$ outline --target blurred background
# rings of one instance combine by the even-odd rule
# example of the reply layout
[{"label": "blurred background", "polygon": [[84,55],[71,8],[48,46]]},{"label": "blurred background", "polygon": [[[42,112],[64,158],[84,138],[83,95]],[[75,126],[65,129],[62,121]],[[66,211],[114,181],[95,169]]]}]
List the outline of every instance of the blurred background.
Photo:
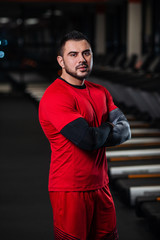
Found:
[{"label": "blurred background", "polygon": [[60,38],[66,33],[73,30],[81,31],[90,39],[94,55],[94,69],[88,80],[104,85],[111,93],[116,104],[125,114],[131,125],[132,139],[118,147],[107,149],[106,153],[108,158],[110,185],[117,211],[117,225],[119,232],[120,240],[154,240],[159,239],[160,209],[160,13],[160,0],[49,0],[0,0],[0,7],[0,136],[0,229],[2,240],[19,239],[49,240],[54,239],[52,225],[52,211],[49,200],[47,187],[48,183],[48,175],[50,160],[50,151],[49,144],[42,131],[38,121],[38,104],[45,90],[57,77],[61,72],[56,60],[56,52]]}]

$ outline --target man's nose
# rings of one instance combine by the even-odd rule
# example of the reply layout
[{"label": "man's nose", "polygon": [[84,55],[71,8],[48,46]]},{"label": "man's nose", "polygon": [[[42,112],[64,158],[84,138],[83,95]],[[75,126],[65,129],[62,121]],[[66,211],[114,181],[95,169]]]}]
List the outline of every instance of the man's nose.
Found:
[{"label": "man's nose", "polygon": [[80,62],[86,62],[86,60],[84,54],[80,54],[79,61]]}]

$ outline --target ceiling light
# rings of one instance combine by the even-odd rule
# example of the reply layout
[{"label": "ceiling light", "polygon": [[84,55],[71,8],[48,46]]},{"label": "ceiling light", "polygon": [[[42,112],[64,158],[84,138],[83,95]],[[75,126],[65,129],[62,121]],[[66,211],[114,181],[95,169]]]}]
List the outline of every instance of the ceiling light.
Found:
[{"label": "ceiling light", "polygon": [[0,23],[3,24],[5,24],[9,22],[11,20],[9,18],[5,17],[1,17],[0,19]]},{"label": "ceiling light", "polygon": [[38,24],[39,20],[36,18],[29,18],[25,20],[25,25],[33,25]]},{"label": "ceiling light", "polygon": [[20,18],[19,17],[16,21],[17,25],[21,25],[23,22],[24,21]]},{"label": "ceiling light", "polygon": [[4,51],[0,51],[0,58],[4,58],[5,54]]},{"label": "ceiling light", "polygon": [[0,44],[1,46],[5,46],[8,45],[8,41],[6,39],[2,39],[1,41],[0,39]]},{"label": "ceiling light", "polygon": [[47,18],[51,17],[53,12],[52,11],[51,9],[50,9],[46,11],[43,16]]},{"label": "ceiling light", "polygon": [[57,16],[62,16],[63,14],[64,13],[60,10],[56,9],[55,11],[54,9],[54,15]]}]

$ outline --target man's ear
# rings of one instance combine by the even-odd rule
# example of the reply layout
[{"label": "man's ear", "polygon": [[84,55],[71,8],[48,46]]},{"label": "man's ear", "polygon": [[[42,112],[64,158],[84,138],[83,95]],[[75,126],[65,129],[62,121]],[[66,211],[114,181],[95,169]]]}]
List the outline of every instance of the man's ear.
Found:
[{"label": "man's ear", "polygon": [[63,57],[61,56],[57,56],[57,60],[59,65],[63,68],[64,68],[64,64]]}]

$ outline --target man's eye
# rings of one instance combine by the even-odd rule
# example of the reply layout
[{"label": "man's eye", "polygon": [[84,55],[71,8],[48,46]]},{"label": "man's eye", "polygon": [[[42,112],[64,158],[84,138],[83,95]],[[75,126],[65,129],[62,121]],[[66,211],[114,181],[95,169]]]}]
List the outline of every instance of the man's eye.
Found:
[{"label": "man's eye", "polygon": [[85,56],[89,56],[90,54],[89,50],[88,52],[83,53],[85,54]]},{"label": "man's eye", "polygon": [[71,53],[70,56],[72,57],[76,57],[77,54],[75,53]]}]

